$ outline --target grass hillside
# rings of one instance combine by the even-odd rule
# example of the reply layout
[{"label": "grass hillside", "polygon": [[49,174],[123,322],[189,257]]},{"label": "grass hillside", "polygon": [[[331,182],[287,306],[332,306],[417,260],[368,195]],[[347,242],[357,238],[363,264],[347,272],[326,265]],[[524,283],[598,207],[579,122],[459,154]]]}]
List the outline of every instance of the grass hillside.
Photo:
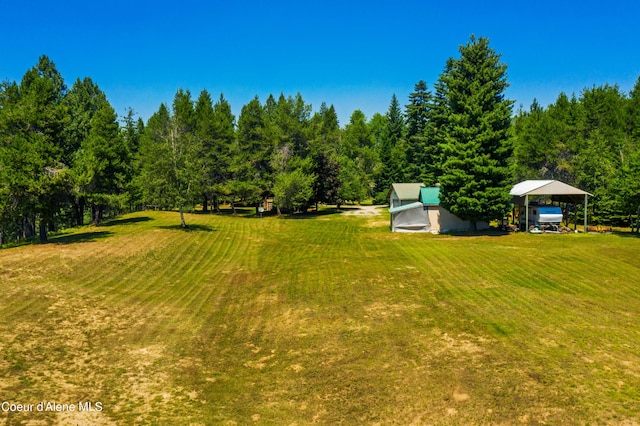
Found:
[{"label": "grass hillside", "polygon": [[[187,215],[190,231],[180,230],[177,212],[144,212],[128,215],[98,228],[86,227],[51,239],[51,243],[0,250],[0,402],[29,405],[48,401],[76,406],[76,411],[0,411],[0,424],[310,424],[485,424],[489,423],[572,424],[638,424],[640,417],[640,239],[618,235],[560,235],[446,236],[395,234],[388,232],[388,214],[373,217],[327,214],[291,219],[220,215]],[[93,402],[94,411],[77,411],[78,403]]]}]

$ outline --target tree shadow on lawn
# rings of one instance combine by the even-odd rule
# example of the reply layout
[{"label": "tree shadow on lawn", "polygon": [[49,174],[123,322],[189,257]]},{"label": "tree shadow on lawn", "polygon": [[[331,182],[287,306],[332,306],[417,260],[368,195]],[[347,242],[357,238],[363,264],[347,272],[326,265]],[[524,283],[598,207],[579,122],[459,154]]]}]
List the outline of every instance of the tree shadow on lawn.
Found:
[{"label": "tree shadow on lawn", "polygon": [[292,215],[284,212],[279,216],[276,214],[271,215],[271,216],[282,219],[291,220],[311,220],[323,217],[332,215],[339,214],[339,212],[329,212],[325,210],[322,210],[318,212],[314,210],[307,212],[297,212]]},{"label": "tree shadow on lawn", "polygon": [[625,231],[615,230],[615,229],[611,232],[605,233],[591,232],[588,234],[601,235],[614,235],[618,237],[625,238],[640,238],[640,234],[635,232],[633,233],[630,231]]},{"label": "tree shadow on lawn", "polygon": [[[206,215],[219,216],[228,216],[242,218],[253,218],[257,217],[255,213],[255,207],[236,207],[236,212],[234,213],[232,209],[228,206],[224,206],[217,211],[212,209],[206,212],[201,211],[201,210],[190,212],[190,214],[208,216]],[[268,216],[271,214],[268,212],[263,212],[264,216]]]},{"label": "tree shadow on lawn", "polygon": [[177,230],[185,232],[215,232],[216,230],[208,225],[194,224],[187,224],[187,227],[183,228],[179,223],[175,225],[170,225],[158,226],[154,227],[158,229],[173,230]]},{"label": "tree shadow on lawn", "polygon": [[96,231],[94,232],[89,232],[69,234],[50,237],[47,244],[57,244],[64,245],[78,243],[89,242],[93,242],[99,239],[104,239],[114,234],[109,231]]},{"label": "tree shadow on lawn", "polygon": [[439,234],[445,236],[468,237],[481,237],[485,236],[490,237],[502,237],[510,235],[514,233],[508,231],[504,231],[496,229],[487,229],[489,230],[467,231],[457,231],[443,232]]},{"label": "tree shadow on lawn", "polygon": [[100,225],[102,227],[107,227],[121,225],[127,225],[134,224],[151,221],[151,220],[155,220],[147,216],[143,216],[139,217],[135,217],[119,219],[113,219],[105,222]]}]

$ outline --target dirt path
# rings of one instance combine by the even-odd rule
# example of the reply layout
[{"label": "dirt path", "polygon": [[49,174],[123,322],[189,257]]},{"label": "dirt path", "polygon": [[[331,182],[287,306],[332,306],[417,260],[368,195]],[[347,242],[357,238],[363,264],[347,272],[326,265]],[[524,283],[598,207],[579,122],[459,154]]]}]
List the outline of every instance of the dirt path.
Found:
[{"label": "dirt path", "polygon": [[343,214],[347,215],[366,216],[376,216],[380,214],[383,210],[388,208],[388,206],[382,205],[360,205],[356,206],[342,206]]}]

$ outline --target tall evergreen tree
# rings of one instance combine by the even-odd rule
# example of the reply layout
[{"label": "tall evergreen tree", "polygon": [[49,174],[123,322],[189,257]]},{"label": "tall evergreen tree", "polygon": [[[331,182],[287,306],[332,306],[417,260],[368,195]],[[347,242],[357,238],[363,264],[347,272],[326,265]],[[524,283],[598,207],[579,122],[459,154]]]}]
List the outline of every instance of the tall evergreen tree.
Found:
[{"label": "tall evergreen tree", "polygon": [[381,163],[381,167],[376,182],[376,191],[381,194],[385,194],[392,183],[404,181],[406,165],[406,145],[404,139],[404,119],[399,102],[395,94],[392,97],[386,116],[386,124],[379,149],[379,156]]},{"label": "tall evergreen tree", "polygon": [[98,226],[102,220],[105,208],[124,206],[125,201],[123,197],[129,176],[130,153],[129,148],[120,130],[115,111],[105,98],[91,119],[89,135],[82,142],[76,158],[75,164],[77,181],[81,195],[87,198],[92,208],[93,223]]},{"label": "tall evergreen tree", "polygon": [[547,113],[539,104],[535,98],[528,111],[519,111],[514,120],[514,151],[513,155],[515,167],[514,173],[517,181],[528,179],[555,179],[554,175],[557,168],[555,164],[557,156],[551,140],[552,135],[550,131],[551,123]]},{"label": "tall evergreen tree", "polygon": [[[348,124],[344,127],[340,153],[341,168],[340,173],[341,188],[339,192],[341,201],[355,201],[359,202],[366,198],[374,195],[375,177],[379,170],[380,166],[377,151],[374,145],[374,138],[370,127],[363,112],[356,109],[352,114]],[[386,127],[386,120],[381,116],[383,123],[382,127]]]},{"label": "tall evergreen tree", "polygon": [[442,188],[440,197],[443,206],[462,219],[470,220],[474,227],[479,222],[500,218],[510,210],[511,171],[509,165],[512,149],[509,132],[511,120],[512,101],[505,99],[504,92],[508,85],[506,78],[506,65],[500,62],[500,55],[490,48],[488,39],[471,37],[469,44],[460,47],[460,59],[449,59],[446,73],[443,78],[446,89],[449,114],[444,151],[443,173],[440,180]]},{"label": "tall evergreen tree", "polygon": [[340,172],[340,165],[337,152],[340,138],[340,132],[338,118],[333,105],[329,107],[323,102],[319,110],[313,117],[311,121],[311,126],[314,132],[314,136],[310,141],[310,152],[312,164],[312,172],[315,177],[313,185],[313,193],[310,202],[315,204],[317,211],[319,203],[334,203],[339,204],[338,193],[340,186],[340,181],[338,176]]},{"label": "tall evergreen tree", "polygon": [[155,113],[148,120],[143,134],[140,141],[139,163],[140,171],[139,180],[144,202],[148,205],[153,205],[163,209],[173,208],[174,205],[170,182],[174,181],[171,148],[169,143],[171,124],[171,117],[168,107],[163,103]]},{"label": "tall evergreen tree", "polygon": [[447,85],[444,80],[444,76],[448,75],[448,63],[443,72],[434,86],[433,102],[429,112],[429,118],[425,129],[424,160],[424,166],[421,181],[428,185],[433,185],[438,183],[442,174],[443,156],[442,148],[444,147],[446,139],[446,131],[449,121],[449,115],[450,111],[448,103]]},{"label": "tall evergreen tree", "polygon": [[5,81],[0,84],[0,248],[5,240],[16,236],[11,233],[17,226],[17,219],[20,214],[20,198],[15,189],[16,183],[13,176],[14,170],[11,166],[11,159],[16,153],[11,141],[16,130],[11,118],[11,112],[14,111],[19,100],[19,86],[14,82]]},{"label": "tall evergreen tree", "polygon": [[70,179],[67,166],[64,162],[64,130],[67,123],[68,115],[63,100],[67,89],[63,79],[53,62],[47,56],[42,56],[36,65],[25,73],[20,84],[6,84],[2,92],[2,107],[0,111],[0,148],[0,164],[8,181],[3,184],[3,191],[9,196],[15,215],[21,215],[23,224],[23,238],[33,235],[37,222],[39,229],[40,241],[45,242],[48,238],[48,230],[56,228],[56,218],[65,200],[70,187]]},{"label": "tall evergreen tree", "polygon": [[144,129],[144,123],[141,118],[135,119],[136,113],[132,108],[128,108],[126,116],[122,118],[123,124],[122,129],[123,137],[127,144],[129,150],[132,155],[136,155],[139,149],[140,139]]},{"label": "tall evergreen tree", "polygon": [[553,173],[554,178],[573,185],[578,185],[575,165],[577,153],[584,147],[584,110],[581,104],[573,94],[570,99],[566,94],[561,93],[554,104],[550,105],[548,109],[549,127],[548,131],[549,139],[547,143],[552,153],[547,155],[553,158],[550,171]]},{"label": "tall evergreen tree", "polygon": [[88,136],[91,129],[91,121],[96,112],[106,100],[106,95],[91,78],[87,77],[82,80],[77,79],[71,88],[66,94],[63,101],[69,115],[69,120],[65,127],[65,133],[63,155],[63,161],[70,167],[72,166],[74,153],[78,151],[82,143]]},{"label": "tall evergreen tree", "polygon": [[[624,212],[629,214],[630,222],[636,225],[632,230],[640,234],[640,185],[636,184],[640,181],[640,78],[638,78],[632,90],[629,95],[629,100],[627,103],[627,132],[632,144],[632,153],[628,157],[628,161],[621,171],[621,179],[620,186],[623,188],[621,196],[622,201],[625,208]],[[634,213],[636,217],[634,221],[633,217]]]},{"label": "tall evergreen tree", "polygon": [[427,89],[427,84],[421,79],[414,87],[414,92],[409,95],[409,103],[406,107],[406,124],[407,132],[406,136],[407,146],[407,167],[405,179],[411,182],[422,182],[425,168],[428,167],[427,162],[431,160],[426,154],[427,150],[428,141],[425,134],[429,123],[432,98],[431,94]]},{"label": "tall evergreen tree", "polygon": [[86,193],[81,189],[82,184],[79,180],[78,159],[77,155],[91,132],[92,119],[102,104],[106,102],[106,95],[91,78],[87,77],[82,80],[77,79],[65,96],[63,101],[69,115],[69,119],[64,132],[63,162],[71,168],[71,174],[74,182],[71,197],[71,202],[75,224],[84,225],[84,216],[86,201]]},{"label": "tall evergreen tree", "polygon": [[207,201],[212,200],[217,211],[219,198],[224,192],[223,188],[231,177],[231,153],[235,139],[235,118],[232,113],[230,104],[222,94],[210,110],[209,104],[208,93],[204,92],[200,97],[196,105],[197,127],[197,137],[203,141],[201,158],[205,161],[203,165],[203,170],[206,174],[205,197],[202,210],[207,211]]},{"label": "tall evergreen tree", "polygon": [[333,104],[331,104],[327,109],[324,101],[321,106],[321,111],[323,110],[322,105],[326,108],[326,112],[320,114],[322,126],[321,127],[321,133],[326,135],[330,135],[340,130],[338,117]]},{"label": "tall evergreen tree", "polygon": [[144,122],[141,118],[135,119],[136,114],[132,108],[129,108],[126,115],[122,119],[123,125],[121,126],[122,136],[129,150],[130,156],[126,189],[129,205],[129,209],[132,211],[140,207],[142,200],[142,190],[139,179],[140,171],[140,141],[144,132]]},{"label": "tall evergreen tree", "polygon": [[[265,115],[270,125],[270,137],[273,141],[275,147],[279,149],[285,145],[290,145],[293,150],[294,154],[302,158],[306,158],[309,153],[310,127],[310,122],[311,106],[305,103],[299,92],[295,97],[285,97],[284,94],[280,94],[274,112]],[[269,111],[266,107],[264,111]]]},{"label": "tall evergreen tree", "polygon": [[627,133],[628,125],[626,104],[627,100],[616,86],[605,85],[584,90],[580,100],[583,109],[585,122],[584,131],[585,136],[575,161],[578,186],[594,194],[591,204],[592,212],[591,219],[598,224],[612,224],[611,220],[620,214],[625,202],[622,190],[623,179],[622,174],[635,150],[635,145]]},{"label": "tall evergreen tree", "polygon": [[268,123],[265,116],[266,114],[257,96],[248,103],[244,105],[239,116],[236,142],[233,152],[233,158],[231,167],[232,177],[225,186],[227,193],[230,197],[233,204],[236,199],[240,199],[255,204],[257,209],[258,204],[263,198],[266,191],[271,188],[273,172],[271,165],[271,157],[274,151],[274,143],[268,136]]}]

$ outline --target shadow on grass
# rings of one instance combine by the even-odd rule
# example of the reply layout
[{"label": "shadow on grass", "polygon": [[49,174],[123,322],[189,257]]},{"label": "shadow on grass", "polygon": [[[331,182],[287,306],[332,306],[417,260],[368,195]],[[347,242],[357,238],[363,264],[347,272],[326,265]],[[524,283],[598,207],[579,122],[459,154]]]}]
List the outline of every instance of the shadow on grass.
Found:
[{"label": "shadow on grass", "polygon": [[176,230],[186,232],[214,232],[215,229],[207,225],[193,224],[188,224],[186,228],[184,228],[179,224],[175,224],[177,225],[156,226],[157,229]]},{"label": "shadow on grass", "polygon": [[627,231],[614,230],[613,232],[607,233],[602,233],[592,232],[589,234],[602,235],[614,235],[618,237],[625,238],[640,238],[640,234],[635,232]]},{"label": "shadow on grass", "polygon": [[63,245],[70,244],[87,242],[91,242],[111,236],[113,233],[109,231],[98,231],[92,232],[77,233],[57,236],[49,238],[48,244],[61,244]]},{"label": "shadow on grass", "polygon": [[285,213],[281,214],[281,218],[286,219],[314,219],[323,217],[327,216],[338,215],[344,213],[343,209],[339,210],[335,208],[326,208],[318,211],[312,210],[305,212],[299,212],[292,215]]},{"label": "shadow on grass", "polygon": [[514,233],[511,232],[498,230],[496,229],[488,229],[490,230],[467,231],[456,231],[444,232],[439,235],[444,235],[460,237],[477,237],[481,236],[496,237],[501,237],[508,236]]},{"label": "shadow on grass", "polygon": [[145,216],[140,217],[136,217],[121,219],[115,219],[104,222],[99,226],[103,227],[107,227],[121,225],[126,225],[135,224],[139,223],[146,222],[153,220],[152,218]]},{"label": "shadow on grass", "polygon": [[[241,218],[253,218],[257,217],[255,213],[255,207],[236,207],[236,211],[235,214],[230,207],[224,206],[226,207],[221,208],[218,210],[210,210],[206,212],[198,211],[190,212],[190,214],[199,215],[225,216],[229,216]],[[271,214],[265,211],[264,216],[270,215]]]}]

